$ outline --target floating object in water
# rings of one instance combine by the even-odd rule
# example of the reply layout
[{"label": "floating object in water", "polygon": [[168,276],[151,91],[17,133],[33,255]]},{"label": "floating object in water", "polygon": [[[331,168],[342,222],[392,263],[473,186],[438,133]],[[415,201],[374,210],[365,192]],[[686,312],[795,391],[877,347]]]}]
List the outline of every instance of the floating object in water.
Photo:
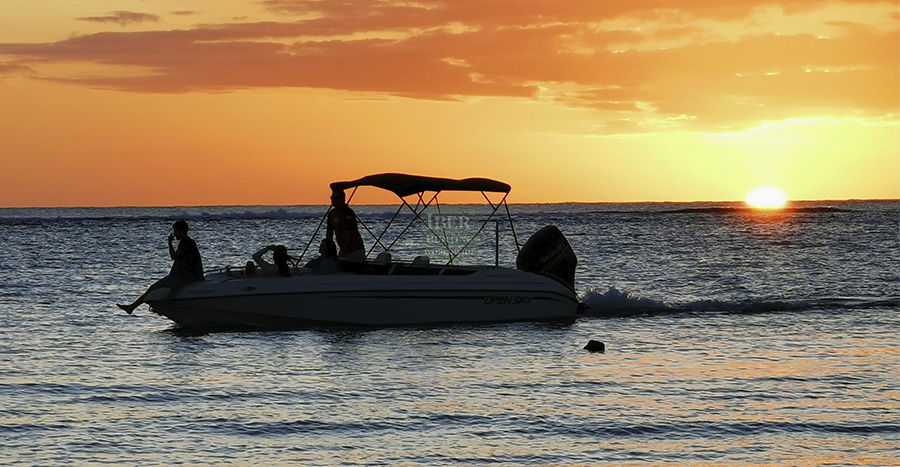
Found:
[{"label": "floating object in water", "polygon": [[589,340],[588,344],[583,348],[592,352],[605,352],[605,343],[595,340]]}]

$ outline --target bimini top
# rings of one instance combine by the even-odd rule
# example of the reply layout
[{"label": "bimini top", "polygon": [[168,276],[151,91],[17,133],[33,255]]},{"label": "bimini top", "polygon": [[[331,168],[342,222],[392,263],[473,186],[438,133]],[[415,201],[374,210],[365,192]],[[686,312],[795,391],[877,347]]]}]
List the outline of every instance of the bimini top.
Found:
[{"label": "bimini top", "polygon": [[509,193],[511,189],[510,185],[499,181],[483,178],[469,178],[458,180],[452,179],[411,175],[396,173],[384,173],[366,176],[356,180],[335,182],[330,184],[331,190],[343,190],[360,186],[372,186],[391,191],[401,198],[410,195],[426,191],[473,191]]}]

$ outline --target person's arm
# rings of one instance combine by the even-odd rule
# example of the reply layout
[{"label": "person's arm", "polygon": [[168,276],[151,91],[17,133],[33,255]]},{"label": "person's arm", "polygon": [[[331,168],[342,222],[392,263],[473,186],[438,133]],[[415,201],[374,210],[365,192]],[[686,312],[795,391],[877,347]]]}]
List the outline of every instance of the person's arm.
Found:
[{"label": "person's arm", "polygon": [[271,245],[264,247],[252,255],[253,260],[261,267],[272,266],[272,264],[266,261],[262,256],[270,250],[272,247]]},{"label": "person's arm", "polygon": [[170,234],[168,237],[168,248],[171,260],[175,260],[178,256],[175,247],[173,246],[173,242],[175,238],[174,234]]},{"label": "person's arm", "polygon": [[333,240],[334,235],[333,220],[333,216],[337,211],[333,209],[328,212],[326,220],[326,240]]},{"label": "person's arm", "polygon": [[269,251],[274,249],[274,245],[270,245],[261,249],[252,255],[252,259],[256,262],[260,269],[260,273],[264,275],[273,274],[278,273],[278,267],[275,265],[265,260],[262,256]]}]

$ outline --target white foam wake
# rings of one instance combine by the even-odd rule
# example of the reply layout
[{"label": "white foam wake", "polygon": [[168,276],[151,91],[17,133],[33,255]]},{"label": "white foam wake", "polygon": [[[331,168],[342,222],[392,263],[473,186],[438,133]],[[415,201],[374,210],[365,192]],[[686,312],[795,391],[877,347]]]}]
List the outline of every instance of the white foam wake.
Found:
[{"label": "white foam wake", "polygon": [[604,292],[597,288],[590,289],[583,298],[585,316],[616,316],[655,312],[673,311],[673,309],[664,303],[652,299],[637,297],[627,291],[620,291],[614,287],[610,287]]},{"label": "white foam wake", "polygon": [[900,297],[836,297],[789,299],[777,299],[757,298],[735,301],[712,299],[699,300],[678,304],[669,304],[651,299],[638,297],[627,291],[621,291],[614,287],[609,287],[605,292],[598,288],[589,289],[582,299],[583,303],[582,314],[589,317],[611,317],[681,312],[728,312],[749,313],[835,309],[855,309],[886,308],[896,310],[900,303]]}]

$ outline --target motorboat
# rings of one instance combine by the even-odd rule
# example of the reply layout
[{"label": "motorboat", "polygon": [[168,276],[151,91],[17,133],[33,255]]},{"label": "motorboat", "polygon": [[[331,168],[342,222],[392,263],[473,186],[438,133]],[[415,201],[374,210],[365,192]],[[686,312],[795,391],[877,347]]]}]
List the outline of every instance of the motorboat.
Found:
[{"label": "motorboat", "polygon": [[[320,256],[304,263],[304,258],[326,219],[327,213],[299,257],[295,258],[288,271],[264,274],[245,267],[233,267],[206,274],[204,280],[191,283],[175,291],[164,288],[151,292],[146,299],[153,311],[170,319],[185,329],[211,330],[224,329],[287,329],[321,325],[379,326],[526,321],[574,320],[580,305],[574,287],[576,256],[563,234],[554,226],[542,227],[520,247],[506,199],[511,189],[506,183],[484,178],[453,179],[390,173],[331,183],[332,190],[352,190],[351,200],[359,187],[374,187],[392,192],[402,201],[398,210],[367,249],[365,259],[352,261]],[[447,260],[435,261],[425,254],[402,260],[395,258],[396,241],[386,242],[387,231],[396,231],[405,219],[410,220],[396,238],[410,232],[412,225],[424,226],[439,238],[440,230],[427,210],[441,209],[437,195],[447,191],[480,192],[487,201],[487,213],[473,229],[473,238],[488,234],[492,223],[498,236],[503,208],[505,212],[504,229],[514,237],[517,252],[515,268],[499,265],[499,238],[495,243],[495,264],[460,264],[460,256],[446,240],[441,243],[448,248]]]}]

